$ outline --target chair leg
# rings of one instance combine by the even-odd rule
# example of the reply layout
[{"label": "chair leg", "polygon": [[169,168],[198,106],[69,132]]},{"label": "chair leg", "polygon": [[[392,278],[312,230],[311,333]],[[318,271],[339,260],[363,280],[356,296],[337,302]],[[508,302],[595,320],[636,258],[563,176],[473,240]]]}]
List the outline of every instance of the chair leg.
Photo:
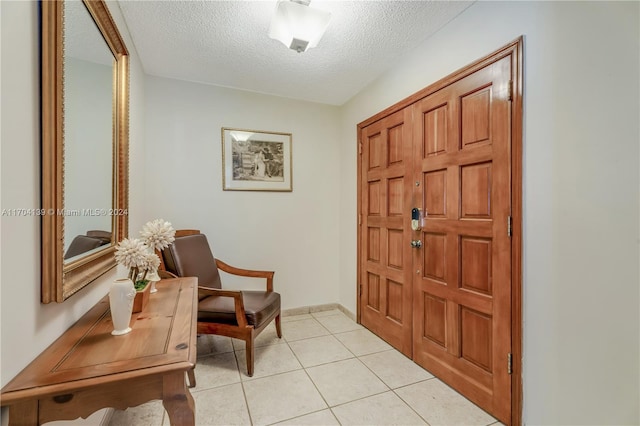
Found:
[{"label": "chair leg", "polygon": [[254,371],[254,358],[255,354],[254,343],[254,337],[252,332],[251,335],[245,340],[246,344],[246,350],[247,372],[248,376],[252,378]]},{"label": "chair leg", "polygon": [[194,374],[195,369],[195,365],[193,368],[187,371],[188,381],[188,387],[191,388],[195,387],[196,385],[195,372]]},{"label": "chair leg", "polygon": [[281,318],[280,314],[278,314],[275,319],[275,320],[277,335],[280,338],[282,338],[281,322]]}]

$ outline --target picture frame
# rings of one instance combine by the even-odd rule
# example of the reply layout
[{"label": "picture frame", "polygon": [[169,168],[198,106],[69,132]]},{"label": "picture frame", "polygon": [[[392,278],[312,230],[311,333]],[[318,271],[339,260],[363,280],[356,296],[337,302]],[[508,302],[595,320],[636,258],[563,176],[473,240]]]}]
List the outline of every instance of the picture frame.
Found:
[{"label": "picture frame", "polygon": [[223,190],[246,191],[269,191],[292,192],[292,134],[288,133],[230,128],[222,127]]}]

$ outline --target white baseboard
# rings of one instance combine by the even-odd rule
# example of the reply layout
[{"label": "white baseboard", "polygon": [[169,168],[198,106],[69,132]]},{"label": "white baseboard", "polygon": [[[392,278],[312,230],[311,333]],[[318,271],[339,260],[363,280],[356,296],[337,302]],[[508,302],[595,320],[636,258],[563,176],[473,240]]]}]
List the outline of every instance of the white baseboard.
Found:
[{"label": "white baseboard", "polygon": [[330,303],[332,304],[327,304],[308,306],[301,307],[288,309],[282,311],[282,316],[285,317],[290,316],[307,314],[317,312],[321,312],[331,310],[339,310],[352,320],[356,322],[356,315],[340,304],[336,303]]}]

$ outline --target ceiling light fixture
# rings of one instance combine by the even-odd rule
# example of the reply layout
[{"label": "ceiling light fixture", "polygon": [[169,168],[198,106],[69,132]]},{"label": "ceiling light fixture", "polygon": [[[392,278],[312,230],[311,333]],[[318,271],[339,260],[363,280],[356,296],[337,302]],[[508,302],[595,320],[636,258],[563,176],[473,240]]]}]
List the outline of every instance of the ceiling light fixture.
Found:
[{"label": "ceiling light fixture", "polygon": [[287,47],[300,53],[317,46],[320,39],[328,26],[331,15],[329,12],[314,8],[309,6],[310,0],[279,0],[277,4],[275,15],[272,19],[269,32],[269,37],[280,41]]}]

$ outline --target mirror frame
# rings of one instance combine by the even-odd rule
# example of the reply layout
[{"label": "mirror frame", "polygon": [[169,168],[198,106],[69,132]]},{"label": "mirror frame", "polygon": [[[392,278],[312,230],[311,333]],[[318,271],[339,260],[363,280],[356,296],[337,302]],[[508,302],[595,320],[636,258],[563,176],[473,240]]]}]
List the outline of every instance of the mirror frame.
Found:
[{"label": "mirror frame", "polygon": [[82,0],[114,56],[112,136],[113,144],[112,169],[112,212],[121,213],[112,215],[112,243],[103,250],[82,256],[66,265],[63,260],[64,248],[64,69],[64,0],[41,0],[40,4],[41,10],[41,118],[42,144],[41,159],[42,163],[41,254],[41,303],[62,302],[83,288],[116,265],[114,254],[115,244],[128,236],[128,160],[129,126],[129,54],[104,0]]}]

